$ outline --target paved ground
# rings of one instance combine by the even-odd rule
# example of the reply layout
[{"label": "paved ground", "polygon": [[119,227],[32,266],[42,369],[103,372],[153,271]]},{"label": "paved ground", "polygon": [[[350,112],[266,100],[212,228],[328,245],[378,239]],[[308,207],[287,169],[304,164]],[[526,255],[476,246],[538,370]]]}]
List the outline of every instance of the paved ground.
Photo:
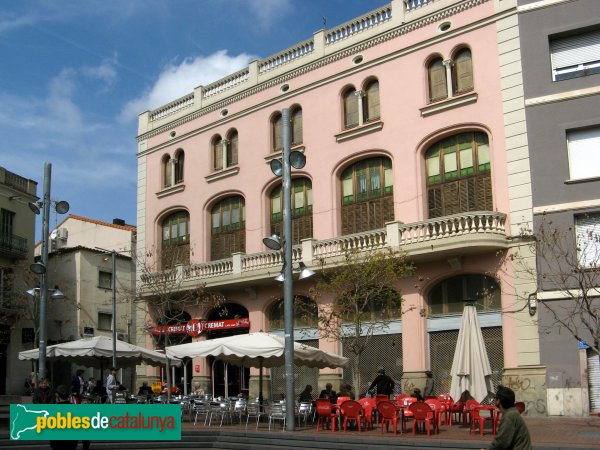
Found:
[{"label": "paved ground", "polygon": [[[493,438],[491,430],[487,428],[483,437],[478,434],[470,434],[468,428],[462,426],[442,427],[440,433],[429,437],[423,433],[413,437],[411,433],[396,436],[392,433],[382,434],[380,428],[359,433],[355,430],[346,432],[316,431],[316,427],[312,425],[299,427],[293,433],[283,432],[280,424],[274,425],[269,433],[267,422],[261,422],[258,432],[252,424],[247,429],[239,424],[207,427],[201,424],[195,425],[186,421],[183,425],[183,443],[168,443],[164,448],[203,448],[194,444],[200,434],[213,433],[238,434],[242,437],[247,432],[249,437],[255,434],[263,438],[272,439],[278,448],[285,448],[280,439],[307,438],[315,440],[332,437],[339,442],[364,442],[368,448],[368,442],[391,444],[399,447],[412,448],[426,446],[430,448],[485,448]],[[600,449],[600,417],[573,418],[557,417],[544,418],[526,417],[525,419],[530,431],[535,449],[545,450],[556,449]],[[0,425],[0,448],[16,447],[17,442],[8,443],[8,423],[4,420]],[[94,448],[134,448],[125,443],[101,443],[97,442]],[[152,448],[163,448],[161,444],[154,444]],[[36,445],[35,447],[19,447],[22,448],[41,448]]]}]

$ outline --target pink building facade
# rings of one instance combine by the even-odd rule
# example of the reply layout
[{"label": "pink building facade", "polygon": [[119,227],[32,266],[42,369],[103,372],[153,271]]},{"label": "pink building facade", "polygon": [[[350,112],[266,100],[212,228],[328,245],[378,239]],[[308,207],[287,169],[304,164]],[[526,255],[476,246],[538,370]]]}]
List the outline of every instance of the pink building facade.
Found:
[{"label": "pink building facade", "polygon": [[[281,230],[281,179],[272,174],[268,163],[281,155],[281,110],[291,110],[292,149],[305,153],[306,166],[293,171],[294,259],[317,271],[322,261],[333,265],[347,247],[363,250],[391,248],[406,252],[417,267],[415,276],[395,282],[403,295],[405,313],[391,322],[387,330],[374,337],[362,372],[367,383],[381,365],[398,381],[398,390],[407,391],[425,385],[425,371],[433,370],[436,393],[449,392],[450,372],[464,301],[475,301],[492,366],[494,383],[528,387],[519,394],[524,400],[545,404],[544,369],[540,364],[537,325],[526,301],[536,282],[509,262],[511,253],[530,258],[518,239],[519,230],[531,223],[531,193],[522,94],[516,0],[398,0],[332,29],[316,32],[312,37],[273,56],[252,63],[241,71],[138,117],[138,253],[156,256],[172,245],[184,250],[176,266],[182,289],[202,283],[226,296],[229,315],[250,318],[250,331],[281,331],[281,285],[272,279],[281,271],[281,254],[266,249],[261,239]],[[230,394],[246,390],[256,396],[258,372],[224,367],[210,360],[196,359],[182,377],[222,396],[226,370]],[[352,381],[347,370],[302,370],[295,384],[298,392],[309,382],[321,390],[327,382]],[[344,355],[343,343],[320,339],[316,325],[297,321],[296,339]],[[265,371],[265,396],[274,398],[284,392],[283,370]],[[186,317],[213,320],[219,318],[213,311],[188,310]],[[294,282],[294,295],[308,296],[311,279]],[[150,257],[149,261],[158,275],[167,263]],[[139,379],[156,376],[153,371],[138,370]],[[141,274],[138,270],[140,294],[147,295]]]}]

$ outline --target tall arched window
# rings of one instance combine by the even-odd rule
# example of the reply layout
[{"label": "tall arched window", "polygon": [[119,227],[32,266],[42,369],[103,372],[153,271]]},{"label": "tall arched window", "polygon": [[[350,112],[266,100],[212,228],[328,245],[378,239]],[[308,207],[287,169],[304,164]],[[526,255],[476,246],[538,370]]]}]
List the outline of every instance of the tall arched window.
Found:
[{"label": "tall arched window", "polygon": [[453,65],[452,75],[453,79],[453,86],[454,94],[458,94],[472,90],[474,86],[473,77],[473,69],[471,51],[467,48],[463,48],[456,53],[453,59],[454,64]]},{"label": "tall arched window", "polygon": [[241,252],[245,252],[245,207],[244,200],[240,195],[223,200],[214,206],[212,210],[211,245],[211,259],[216,260],[230,257],[232,253]]},{"label": "tall arched window", "polygon": [[[317,304],[308,297],[296,295],[293,300],[293,306],[294,328],[313,328],[317,327],[318,321],[318,315]],[[269,323],[268,324],[269,330],[279,330],[284,328],[284,303],[283,299],[278,299],[270,308],[268,314]]]},{"label": "tall arched window", "polygon": [[[312,209],[312,188],[311,181],[305,178],[300,178],[292,180],[292,240],[293,244],[299,244],[302,239],[309,238],[313,236]],[[271,206],[271,233],[275,233],[281,236],[283,235],[283,199],[281,186],[279,186],[271,192],[270,200]]]},{"label": "tall arched window", "polygon": [[390,159],[384,156],[360,161],[349,167],[342,173],[342,234],[350,234],[384,227],[386,222],[394,220],[393,197],[393,184],[392,167]]},{"label": "tall arched window", "polygon": [[167,154],[162,157],[161,161],[162,169],[162,182],[163,188],[171,187],[173,180],[172,173],[173,167],[172,167],[170,155]]},{"label": "tall arched window", "polygon": [[465,302],[473,302],[477,310],[482,311],[499,310],[501,307],[501,294],[500,287],[496,280],[488,276],[477,274],[471,274],[467,275],[461,275],[449,278],[439,283],[432,288],[428,296],[428,306],[430,315],[442,315],[460,313],[463,311]]},{"label": "tall arched window", "polygon": [[277,113],[272,117],[271,124],[272,152],[279,152],[283,150],[283,143],[282,128],[283,122],[281,113]]},{"label": "tall arched window", "polygon": [[238,147],[239,143],[238,132],[235,130],[233,130],[228,133],[227,137],[226,150],[226,161],[227,167],[233,166],[238,164]]},{"label": "tall arched window", "polygon": [[343,97],[344,119],[344,125],[345,129],[354,127],[359,124],[359,116],[358,103],[356,97],[356,90],[352,87],[345,89],[342,96]]},{"label": "tall arched window", "polygon": [[217,135],[212,138],[211,143],[212,150],[213,156],[213,169],[216,171],[223,169],[223,147],[221,135]]},{"label": "tall arched window", "polygon": [[176,155],[175,160],[175,183],[182,183],[184,180],[184,168],[185,154],[183,150],[179,150]]},{"label": "tall arched window", "polygon": [[297,107],[292,110],[291,115],[291,145],[300,145],[303,141],[303,132],[302,109],[299,107]]},{"label": "tall arched window", "polygon": [[189,213],[185,211],[178,211],[165,218],[161,223],[162,233],[161,263],[163,269],[171,268],[178,264],[189,264],[190,249],[189,226]]},{"label": "tall arched window", "polygon": [[442,58],[434,58],[428,65],[429,99],[432,101],[443,99],[448,97],[448,93],[446,71]]},{"label": "tall arched window", "polygon": [[488,211],[493,211],[491,176],[490,152],[487,134],[479,132],[468,132],[448,137],[433,144],[427,151],[425,155],[426,160],[429,219],[463,212],[483,210]]},{"label": "tall arched window", "polygon": [[377,80],[370,80],[366,85],[364,91],[365,95],[365,99],[363,100],[364,122],[374,121],[380,119],[380,106],[379,83]]}]

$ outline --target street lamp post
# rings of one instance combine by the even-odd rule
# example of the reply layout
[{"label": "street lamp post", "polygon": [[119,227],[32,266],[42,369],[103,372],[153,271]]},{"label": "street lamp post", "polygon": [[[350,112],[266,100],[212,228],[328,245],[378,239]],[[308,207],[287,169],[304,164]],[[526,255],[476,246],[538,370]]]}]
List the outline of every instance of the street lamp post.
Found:
[{"label": "street lamp post", "polygon": [[[295,406],[294,373],[293,367],[294,355],[293,300],[292,235],[291,174],[291,166],[298,169],[304,167],[306,160],[303,154],[297,151],[291,152],[291,133],[289,109],[282,109],[282,130],[283,146],[282,159],[271,159],[270,166],[274,174],[282,177],[283,213],[283,243],[281,244],[277,236],[262,239],[266,246],[274,250],[280,250],[283,246],[283,268],[282,272],[284,287],[284,343],[285,379],[286,430],[293,432],[295,416],[294,412]],[[276,279],[281,280],[281,275]]]},{"label": "street lamp post", "polygon": [[[42,202],[29,203],[30,209],[36,214],[40,213],[39,207],[42,206],[42,235],[41,262],[35,263],[30,266],[31,271],[40,276],[40,287],[39,296],[40,300],[39,311],[39,350],[38,379],[46,377],[46,350],[47,346],[46,337],[47,332],[46,327],[46,313],[48,294],[48,276],[47,269],[48,265],[49,241],[49,219],[50,207],[52,202],[50,197],[51,177],[51,163],[46,162],[44,166],[44,174],[43,197]],[[69,208],[69,204],[65,201],[55,202],[56,211],[61,214],[68,212]]]}]

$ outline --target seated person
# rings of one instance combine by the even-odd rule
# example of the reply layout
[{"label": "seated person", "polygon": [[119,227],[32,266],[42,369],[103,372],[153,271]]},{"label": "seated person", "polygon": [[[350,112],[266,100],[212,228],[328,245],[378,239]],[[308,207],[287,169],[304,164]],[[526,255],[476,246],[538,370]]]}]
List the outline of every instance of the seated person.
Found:
[{"label": "seated person", "polygon": [[139,389],[138,391],[138,395],[141,396],[148,396],[153,394],[152,388],[149,385],[148,387],[148,382],[144,381],[142,385]]},{"label": "seated person", "polygon": [[424,401],[424,397],[422,396],[421,391],[419,388],[415,388],[411,396],[417,399],[417,401],[421,401],[420,402]]},{"label": "seated person", "polygon": [[329,399],[331,403],[336,403],[337,401],[337,395],[335,391],[333,390],[332,385],[331,383],[327,383],[325,389],[320,392],[319,398],[324,399],[322,398],[326,398]]},{"label": "seated person", "polygon": [[308,384],[305,388],[300,394],[298,400],[300,402],[313,402],[312,391],[313,390],[312,385]]},{"label": "seated person", "polygon": [[342,383],[340,386],[340,390],[337,395],[339,399],[339,397],[348,397],[352,400],[355,400],[355,395],[350,385]]}]

